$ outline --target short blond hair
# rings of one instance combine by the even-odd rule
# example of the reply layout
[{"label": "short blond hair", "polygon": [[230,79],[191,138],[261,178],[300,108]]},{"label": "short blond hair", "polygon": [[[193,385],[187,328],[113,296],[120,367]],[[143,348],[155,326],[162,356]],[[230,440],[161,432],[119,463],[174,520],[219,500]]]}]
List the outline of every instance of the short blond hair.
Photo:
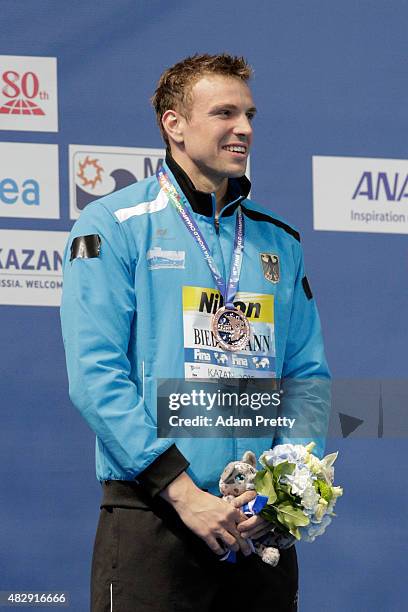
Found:
[{"label": "short blond hair", "polygon": [[234,77],[246,82],[253,76],[253,69],[244,58],[223,53],[218,55],[198,54],[185,58],[163,72],[159,80],[155,93],[151,99],[162,136],[167,145],[169,144],[168,138],[162,124],[162,117],[166,111],[172,109],[182,113],[188,119],[192,101],[191,96],[191,90],[196,82],[206,75],[220,75]]}]

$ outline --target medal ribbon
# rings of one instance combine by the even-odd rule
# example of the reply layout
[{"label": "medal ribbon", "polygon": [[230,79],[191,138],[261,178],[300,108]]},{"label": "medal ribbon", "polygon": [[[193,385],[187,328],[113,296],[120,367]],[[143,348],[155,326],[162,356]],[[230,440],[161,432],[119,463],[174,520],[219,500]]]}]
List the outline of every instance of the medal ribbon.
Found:
[{"label": "medal ribbon", "polygon": [[188,209],[188,203],[184,195],[179,193],[167,174],[163,167],[157,170],[156,176],[161,187],[180,216],[188,230],[196,241],[201,250],[213,276],[216,285],[224,299],[225,306],[230,309],[234,308],[233,304],[233,300],[236,294],[239,280],[243,256],[244,240],[244,221],[240,206],[238,209],[235,230],[234,248],[231,263],[231,269],[229,281],[227,286],[217,267],[208,247],[207,243],[199,228],[195,224]]}]

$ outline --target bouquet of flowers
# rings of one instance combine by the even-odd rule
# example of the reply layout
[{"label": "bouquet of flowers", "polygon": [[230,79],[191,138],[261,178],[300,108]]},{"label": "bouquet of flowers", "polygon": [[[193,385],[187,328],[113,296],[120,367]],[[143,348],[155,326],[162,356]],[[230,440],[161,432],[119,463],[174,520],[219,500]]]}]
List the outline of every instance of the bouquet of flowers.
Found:
[{"label": "bouquet of flowers", "polygon": [[313,542],[317,536],[322,535],[335,515],[333,511],[338,497],[342,495],[343,491],[341,487],[333,485],[334,477],[334,470],[333,465],[339,453],[332,453],[320,460],[311,453],[316,443],[312,442],[306,446],[294,444],[286,444],[278,445],[271,450],[264,452],[259,459],[264,468],[256,473],[254,481],[255,489],[258,494],[267,497],[266,504],[259,514],[276,525],[285,537],[291,535],[294,539]]}]

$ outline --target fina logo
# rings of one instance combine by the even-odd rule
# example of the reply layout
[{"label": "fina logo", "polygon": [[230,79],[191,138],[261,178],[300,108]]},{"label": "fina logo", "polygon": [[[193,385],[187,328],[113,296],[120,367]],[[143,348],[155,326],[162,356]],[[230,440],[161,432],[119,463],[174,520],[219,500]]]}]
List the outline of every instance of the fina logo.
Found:
[{"label": "fina logo", "polygon": [[164,151],[157,149],[146,149],[115,147],[96,147],[76,145],[70,145],[71,171],[71,218],[77,218],[82,210],[91,202],[129,186],[144,178],[154,175],[158,167],[163,163]]},{"label": "fina logo", "polygon": [[387,174],[387,172],[375,172],[365,171],[362,174],[352,197],[352,199],[363,198],[372,201],[385,200],[389,202],[401,202],[404,198],[408,198],[408,174],[402,175],[398,172]]}]

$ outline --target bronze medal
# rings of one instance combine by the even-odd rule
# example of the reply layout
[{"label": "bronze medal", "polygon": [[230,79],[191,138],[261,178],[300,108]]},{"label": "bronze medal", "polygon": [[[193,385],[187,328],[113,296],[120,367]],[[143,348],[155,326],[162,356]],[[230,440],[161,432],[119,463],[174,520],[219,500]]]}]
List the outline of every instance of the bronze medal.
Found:
[{"label": "bronze medal", "polygon": [[211,324],[212,330],[219,345],[223,350],[234,351],[242,350],[248,343],[250,335],[250,325],[246,316],[238,309],[234,309],[223,306],[213,316]]}]

